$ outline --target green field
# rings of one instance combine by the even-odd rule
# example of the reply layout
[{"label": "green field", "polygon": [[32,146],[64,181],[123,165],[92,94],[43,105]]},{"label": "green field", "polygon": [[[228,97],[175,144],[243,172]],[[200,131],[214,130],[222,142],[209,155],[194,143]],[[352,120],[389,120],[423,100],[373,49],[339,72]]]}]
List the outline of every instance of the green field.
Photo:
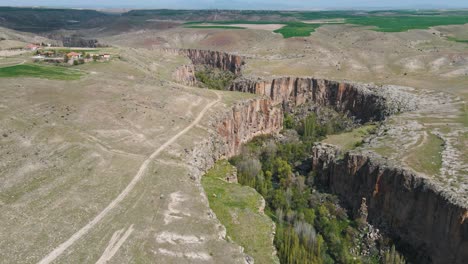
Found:
[{"label": "green field", "polygon": [[[284,38],[299,37],[304,37],[308,36],[323,24],[309,24],[301,22],[307,20],[317,20],[344,19],[344,24],[349,24],[374,27],[372,30],[383,32],[402,32],[414,29],[427,29],[434,26],[455,25],[468,24],[468,12],[462,10],[458,11],[451,11],[427,10],[423,11],[411,10],[391,10],[387,11],[358,12],[356,11],[322,11],[300,12],[275,12],[279,19],[273,20],[260,20],[256,21],[246,20],[214,21],[197,21],[187,22],[186,25],[199,26],[203,23],[217,24],[226,26],[234,24],[284,24],[284,27],[274,31],[281,34]],[[464,40],[453,40],[460,42],[467,42]],[[215,27],[219,29],[224,27]],[[257,15],[261,16],[261,12]]]},{"label": "green field", "polygon": [[53,66],[46,66],[30,64],[21,64],[23,65],[18,65],[0,68],[0,78],[30,77],[39,78],[61,80],[74,80],[78,79],[83,75],[79,71],[67,69],[68,68]]},{"label": "green field", "polygon": [[213,168],[208,171],[202,179],[202,183],[209,201],[210,207],[214,212],[219,220],[226,228],[227,234],[233,241],[242,246],[247,254],[253,257],[256,263],[278,263],[277,259],[273,256],[274,249],[272,241],[272,233],[274,229],[272,220],[266,215],[259,212],[262,196],[252,188],[235,183],[228,183],[223,179],[231,173],[234,168],[225,160],[217,162]]},{"label": "green field", "polygon": [[468,16],[432,16],[420,15],[416,16],[412,15],[413,16],[368,16],[352,18],[347,18],[345,23],[366,26],[372,26],[376,27],[375,31],[388,32],[401,32],[410,30],[415,29],[427,29],[434,26],[453,25],[457,25],[464,24],[468,23]]},{"label": "green field", "polygon": [[287,24],[283,27],[279,29],[274,31],[274,32],[282,34],[284,38],[299,37],[306,37],[310,35],[311,33],[315,31],[315,29],[321,26],[320,24],[308,24],[300,22],[295,22],[293,23],[289,23]]},{"label": "green field", "polygon": [[[229,26],[229,25],[240,24],[284,24],[285,26],[273,32],[282,34],[284,38],[299,37],[306,37],[310,35],[316,28],[320,27],[320,24],[309,24],[298,21],[299,22],[292,22],[270,21],[258,21],[236,20],[231,21],[211,21],[207,22],[197,21],[189,22],[185,23],[186,27],[193,28],[208,28],[231,29],[246,29],[242,27]],[[218,24],[223,26],[206,26],[200,25],[204,23]]]}]

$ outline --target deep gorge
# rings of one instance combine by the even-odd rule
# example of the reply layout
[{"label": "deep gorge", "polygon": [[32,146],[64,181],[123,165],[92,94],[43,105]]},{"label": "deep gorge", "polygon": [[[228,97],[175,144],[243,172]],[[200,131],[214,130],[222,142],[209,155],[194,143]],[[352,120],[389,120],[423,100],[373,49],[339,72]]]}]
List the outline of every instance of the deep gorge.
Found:
[{"label": "deep gorge", "polygon": [[[468,257],[468,206],[459,203],[425,179],[410,170],[388,162],[374,153],[341,153],[332,146],[317,144],[311,151],[311,165],[316,175],[317,183],[340,197],[343,204],[354,214],[359,211],[364,197],[369,211],[368,218],[369,222],[387,232],[407,252],[412,252],[411,257],[419,263],[463,263]],[[241,146],[256,136],[279,133],[283,126],[283,118],[285,111],[304,104],[313,103],[320,106],[326,106],[348,114],[358,122],[381,121],[393,114],[414,109],[415,102],[410,94],[389,91],[376,86],[308,78],[285,77],[269,80],[255,80],[240,78],[227,89],[234,91],[246,92],[264,95],[262,99],[254,99],[237,104],[213,122],[216,133],[195,148],[188,159],[193,166],[192,176],[198,178],[219,158],[230,158],[240,153]],[[220,52],[183,50],[179,53],[188,56],[194,64],[206,64],[240,75],[240,70],[245,62],[240,56]],[[180,78],[187,79],[183,74]]]}]

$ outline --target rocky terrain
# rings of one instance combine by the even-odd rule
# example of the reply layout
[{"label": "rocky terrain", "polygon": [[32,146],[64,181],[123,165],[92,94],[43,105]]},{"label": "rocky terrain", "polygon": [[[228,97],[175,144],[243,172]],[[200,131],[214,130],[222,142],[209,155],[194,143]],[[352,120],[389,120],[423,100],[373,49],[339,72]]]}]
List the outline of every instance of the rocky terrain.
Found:
[{"label": "rocky terrain", "polygon": [[208,65],[212,67],[218,68],[224,71],[229,71],[237,75],[241,74],[242,67],[245,63],[244,58],[238,55],[233,54],[224,52],[207,50],[189,49],[172,49],[164,48],[163,51],[169,53],[181,55],[186,56],[191,60],[193,64],[198,65]]},{"label": "rocky terrain", "polygon": [[[343,159],[335,147],[324,145],[317,145],[314,149],[312,156],[313,169],[318,172],[319,182],[325,187],[341,197],[344,203],[356,213],[364,197],[367,201],[370,222],[385,230],[405,247],[408,252],[417,252],[412,258],[424,263],[463,263],[467,256],[465,249],[468,245],[468,209],[462,199],[456,197],[425,177],[382,158],[372,152],[345,153]],[[281,78],[268,81],[253,81],[241,79],[231,85],[228,90],[252,93],[269,98],[262,100],[264,107],[251,108],[249,103],[236,106],[234,112],[218,122],[216,135],[190,157],[198,163],[196,167],[204,169],[211,166],[213,162],[221,157],[231,157],[236,154],[240,144],[261,133],[277,133],[282,126],[280,117],[276,122],[265,122],[270,115],[272,104],[282,110],[308,103],[324,106],[331,106],[340,111],[349,113],[360,122],[381,121],[394,114],[416,110],[421,102],[412,94],[397,87],[376,87],[371,85],[357,84],[307,78]],[[258,118],[259,114],[266,114],[267,119]],[[227,145],[231,151],[219,151]],[[203,61],[214,62],[215,60],[205,57]],[[283,111],[277,111],[277,116],[283,116]],[[210,64],[218,68],[220,64]],[[204,53],[208,56],[213,53]],[[199,161],[200,156],[204,157]]]},{"label": "rocky terrain", "polygon": [[[358,123],[373,121],[379,125],[375,134],[365,140],[359,148],[347,153],[328,145],[315,145],[311,162],[323,187],[338,195],[345,206],[354,214],[358,211],[365,197],[369,213],[368,220],[398,241],[401,247],[420,263],[463,263],[468,257],[468,182],[466,94],[468,57],[465,44],[447,40],[443,35],[465,36],[468,25],[449,26],[395,33],[382,33],[351,25],[327,25],[321,27],[309,37],[284,39],[266,26],[244,30],[198,29],[181,26],[185,18],[197,19],[205,17],[190,10],[168,22],[169,14],[143,10],[117,16],[90,11],[70,10],[70,16],[60,16],[62,28],[51,18],[64,10],[49,10],[33,17],[34,9],[29,9],[19,17],[8,8],[0,10],[3,26],[27,32],[35,22],[44,26],[32,30],[45,33],[41,35],[0,28],[0,65],[19,65],[30,62],[31,51],[19,56],[11,53],[10,48],[21,49],[29,43],[43,42],[57,45],[61,43],[45,38],[49,34],[84,35],[84,45],[104,44],[114,46],[119,56],[108,63],[81,65],[73,69],[84,74],[79,80],[67,81],[30,78],[6,78],[1,80],[0,117],[0,210],[0,263],[106,263],[151,262],[178,263],[252,263],[241,247],[227,238],[225,229],[210,209],[200,178],[217,160],[237,155],[242,145],[258,135],[275,134],[282,130],[284,113],[300,106],[329,107],[349,115]],[[196,65],[206,65],[231,72],[239,78],[223,92],[197,88]],[[236,12],[220,12],[221,17],[236,18]],[[210,10],[205,16],[214,21],[218,12]],[[83,45],[80,40],[69,45]],[[265,17],[276,18],[277,13]]]},{"label": "rocky terrain", "polygon": [[463,202],[455,200],[433,183],[411,171],[403,168],[371,152],[354,152],[342,154],[335,146],[318,144],[313,150],[312,159],[312,167],[316,172],[320,184],[341,197],[343,202],[356,214],[361,206],[362,197],[366,199],[369,214],[368,218],[372,224],[380,227],[402,244],[405,251],[411,255],[421,263],[464,263],[468,256],[466,249],[468,245],[468,208]]},{"label": "rocky terrain", "polygon": [[352,116],[359,122],[363,123],[371,121],[380,121],[391,115],[398,113],[416,109],[417,103],[413,95],[400,90],[395,89],[392,91],[387,87],[378,87],[374,85],[353,83],[340,81],[332,81],[323,79],[283,77],[266,81],[262,80],[253,81],[248,79],[238,80],[230,86],[228,90],[246,92],[267,96],[272,99],[275,104],[280,104],[287,108],[293,108],[305,104],[314,104],[320,106],[331,106],[336,110],[341,112],[348,113]]},{"label": "rocky terrain", "polygon": [[172,75],[172,77],[176,82],[189,86],[196,86],[197,82],[197,80],[195,76],[195,68],[193,64],[188,64],[186,65],[182,65],[177,68]]}]

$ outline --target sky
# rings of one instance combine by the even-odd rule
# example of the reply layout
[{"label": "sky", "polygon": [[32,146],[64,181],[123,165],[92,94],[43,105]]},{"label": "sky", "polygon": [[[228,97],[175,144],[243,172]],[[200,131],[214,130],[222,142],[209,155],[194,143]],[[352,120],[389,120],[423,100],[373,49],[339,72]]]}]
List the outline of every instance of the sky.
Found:
[{"label": "sky", "polygon": [[468,8],[468,0],[367,0],[249,0],[149,0],[52,0],[0,0],[0,6],[37,6],[60,7],[89,8],[157,8],[180,9],[265,9],[269,10],[278,9],[286,9],[290,10],[301,9],[377,9],[400,8],[418,8],[422,9],[429,8]]}]

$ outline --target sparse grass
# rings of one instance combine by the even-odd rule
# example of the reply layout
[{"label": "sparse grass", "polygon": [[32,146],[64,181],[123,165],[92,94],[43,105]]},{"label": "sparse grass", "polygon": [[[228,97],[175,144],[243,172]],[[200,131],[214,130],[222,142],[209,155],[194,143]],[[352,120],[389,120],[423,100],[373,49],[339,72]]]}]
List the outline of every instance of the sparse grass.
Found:
[{"label": "sparse grass", "polygon": [[417,148],[412,150],[412,154],[408,157],[407,161],[410,166],[415,170],[426,174],[431,176],[435,175],[439,173],[442,166],[442,154],[444,142],[442,139],[435,135],[429,133],[426,142]]},{"label": "sparse grass", "polygon": [[285,22],[277,21],[259,21],[241,20],[231,20],[227,21],[196,21],[186,22],[185,25],[197,25],[205,23],[214,24],[224,25],[239,24],[286,24]]},{"label": "sparse grass", "polygon": [[223,180],[227,174],[232,173],[233,167],[225,159],[216,163],[214,167],[208,171],[206,175],[202,178],[202,184],[208,197],[211,209],[214,211],[217,217],[226,228],[228,236],[237,243],[244,247],[246,253],[254,258],[256,263],[273,263],[277,262],[273,254],[273,245],[272,241],[273,221],[267,216],[259,212],[261,196],[252,188],[235,183],[228,183]]},{"label": "sparse grass", "polygon": [[330,135],[325,139],[322,142],[338,146],[344,151],[350,150],[360,145],[365,137],[374,132],[377,125],[371,124],[363,126],[359,127],[349,132],[342,133],[340,134]]},{"label": "sparse grass", "polygon": [[80,53],[84,52],[86,53],[99,51],[99,49],[82,49],[64,48],[48,48],[45,50],[53,50],[60,53],[64,53],[73,52]]},{"label": "sparse grass", "polygon": [[209,25],[205,26],[199,25],[195,25],[191,26],[186,26],[184,27],[189,28],[208,29],[246,29],[245,27],[231,26],[219,26]]},{"label": "sparse grass", "polygon": [[74,80],[78,79],[83,75],[79,71],[71,70],[63,67],[51,66],[36,65],[30,64],[24,64],[22,65],[18,65],[0,68],[0,78],[30,77],[39,78],[49,79],[64,80]]},{"label": "sparse grass", "polygon": [[467,43],[468,45],[468,39],[460,39],[453,37],[447,37],[447,40],[452,41],[458,42],[461,43]]},{"label": "sparse grass", "polygon": [[203,23],[209,23],[207,22],[187,22],[186,24],[188,28],[209,28],[232,29],[246,29],[242,27],[230,26],[228,25],[241,24],[284,24],[285,26],[281,28],[274,31],[274,32],[282,34],[284,38],[299,37],[306,37],[310,35],[317,28],[321,26],[321,24],[309,24],[301,22],[288,22],[274,21],[276,22],[268,21],[253,21],[236,20],[232,21],[209,21],[210,24],[218,24],[223,26],[213,26],[215,25],[206,26],[200,25]]}]

